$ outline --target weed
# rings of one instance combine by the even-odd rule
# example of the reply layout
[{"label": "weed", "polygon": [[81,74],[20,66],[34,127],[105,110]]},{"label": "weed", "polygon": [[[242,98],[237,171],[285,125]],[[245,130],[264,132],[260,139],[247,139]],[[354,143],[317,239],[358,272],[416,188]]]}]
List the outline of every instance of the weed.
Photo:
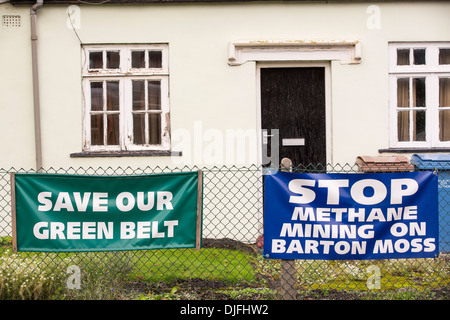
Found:
[{"label": "weed", "polygon": [[19,255],[12,255],[8,248],[0,258],[0,299],[22,299],[26,300],[31,299],[45,299],[55,293],[57,288],[57,282],[53,270],[57,269],[52,260],[45,257],[40,261],[36,261],[35,259],[25,258]]},{"label": "weed", "polygon": [[173,287],[169,293],[157,294],[150,293],[147,295],[141,294],[138,299],[139,300],[173,300],[177,299],[176,293],[178,290],[178,288],[177,287]]},{"label": "weed", "polygon": [[[208,247],[197,251],[193,249],[178,249],[112,252],[46,253],[12,253],[7,241],[0,248],[0,299],[133,299],[158,300],[187,299],[279,299],[279,290],[281,266],[280,260],[267,259],[251,250],[241,250],[241,246],[232,246],[225,248]],[[450,283],[450,265],[444,257],[434,259],[415,259],[348,261],[296,260],[296,288],[299,298],[316,299],[448,299],[448,290]],[[68,267],[74,265],[78,267],[81,287],[69,290],[66,282],[69,276]],[[374,275],[370,270],[370,266],[376,266],[379,276],[379,288],[368,287],[368,278]]]}]

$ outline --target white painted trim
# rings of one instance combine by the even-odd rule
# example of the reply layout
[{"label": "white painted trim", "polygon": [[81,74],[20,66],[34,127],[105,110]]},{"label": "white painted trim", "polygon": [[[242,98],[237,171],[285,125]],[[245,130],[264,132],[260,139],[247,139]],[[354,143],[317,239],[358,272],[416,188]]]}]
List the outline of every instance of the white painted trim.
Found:
[{"label": "white painted trim", "polygon": [[[450,48],[450,42],[391,42],[389,45],[389,103],[390,147],[395,148],[443,148],[450,147],[450,141],[439,141],[439,112],[446,109],[439,106],[439,78],[444,77],[450,77],[450,65],[439,65],[439,48]],[[426,86],[426,141],[398,141],[398,134],[397,113],[400,109],[397,106],[397,78],[415,78],[425,78]],[[410,65],[397,66],[397,49],[410,49]],[[426,65],[413,65],[413,49],[426,49]],[[412,92],[410,88],[410,106],[403,111],[418,110],[422,109],[412,107]],[[410,138],[412,134],[412,126],[410,126]]]},{"label": "white painted trim", "polygon": [[[117,45],[85,45],[81,48],[84,61],[82,68],[82,87],[84,100],[83,113],[83,151],[128,151],[161,150],[166,151],[171,149],[170,132],[169,82],[168,49],[168,44],[128,45],[123,44]],[[103,82],[106,81],[119,81],[120,106],[118,111],[113,113],[119,113],[120,123],[119,135],[120,133],[119,145],[91,145],[90,100],[90,83],[95,81]],[[146,111],[146,113],[159,113],[161,116],[161,144],[155,145],[149,144],[137,145],[133,145],[132,81],[138,79],[147,81],[156,80],[161,81],[161,110],[155,111]],[[131,54],[132,50],[145,50],[145,64],[146,68],[131,68]],[[99,51],[103,52],[103,69],[89,69],[89,51]],[[116,69],[106,69],[106,51],[120,51],[120,68]],[[148,62],[147,51],[160,50],[162,53],[162,68],[148,68]],[[104,95],[103,100],[106,104],[106,90],[102,90]],[[147,106],[147,94],[145,94],[146,104]],[[106,108],[101,112],[106,114]],[[148,133],[148,124],[145,129]]]},{"label": "white painted trim", "polygon": [[343,64],[359,64],[361,61],[361,44],[359,40],[243,40],[232,42],[229,47],[229,55],[228,64],[231,66],[238,66],[248,61],[332,61],[336,60]]},{"label": "white painted trim", "polygon": [[287,139],[282,139],[282,146],[304,146],[305,144],[305,139],[303,138],[285,138]]},{"label": "white painted trim", "polygon": [[[332,163],[333,158],[332,155],[332,119],[331,88],[331,62],[319,62],[299,61],[297,62],[277,62],[271,63],[263,62],[256,64],[256,91],[257,97],[256,119],[257,123],[256,125],[258,136],[258,165],[262,165],[262,129],[273,129],[271,128],[261,128],[261,68],[297,68],[320,67],[325,68],[325,101],[326,123],[326,159],[327,163]],[[280,141],[280,147],[282,142]]]},{"label": "white painted trim", "polygon": [[[425,73],[433,73],[450,72],[450,65],[439,65],[439,49],[450,49],[450,42],[419,42],[401,43],[389,42],[389,73],[404,74],[412,73],[416,74]],[[412,63],[413,59],[413,50],[410,50],[410,65],[397,65],[397,49],[426,49],[426,65],[415,65]]]}]

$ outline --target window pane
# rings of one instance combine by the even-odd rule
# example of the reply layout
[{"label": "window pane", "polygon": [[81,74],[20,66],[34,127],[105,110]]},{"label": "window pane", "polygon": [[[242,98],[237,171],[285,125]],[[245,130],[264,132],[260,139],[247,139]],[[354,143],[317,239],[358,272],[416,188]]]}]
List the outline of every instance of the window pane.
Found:
[{"label": "window pane", "polygon": [[398,141],[409,141],[409,111],[399,111],[398,114],[397,126],[398,130]]},{"label": "window pane", "polygon": [[144,110],[145,108],[145,83],[144,79],[139,81],[132,81],[132,106],[133,110]]},{"label": "window pane", "polygon": [[397,80],[397,106],[401,108],[405,108],[409,107],[409,78],[400,78],[398,79]]},{"label": "window pane", "polygon": [[414,127],[413,129],[414,141],[426,141],[426,112],[424,111],[413,111]]},{"label": "window pane", "polygon": [[159,81],[148,81],[148,96],[149,110],[161,110],[161,82]]},{"label": "window pane", "polygon": [[440,130],[439,139],[441,141],[450,141],[450,110],[443,110],[439,112],[439,126]]},{"label": "window pane", "polygon": [[149,114],[149,135],[150,135],[149,139],[149,143],[152,144],[161,144],[161,115],[158,113],[153,113]]},{"label": "window pane", "polygon": [[450,64],[450,49],[440,49],[439,52],[439,64],[441,65],[446,64]]},{"label": "window pane", "polygon": [[439,81],[439,107],[450,107],[450,78],[440,78]]},{"label": "window pane", "polygon": [[97,52],[90,52],[89,55],[89,69],[102,69],[103,67],[103,52],[101,51]]},{"label": "window pane", "polygon": [[103,82],[92,82],[90,83],[91,95],[91,110],[94,111],[99,111],[103,110]]},{"label": "window pane", "polygon": [[414,65],[424,65],[426,64],[425,53],[426,55],[426,50],[424,49],[414,49],[413,51],[414,61]]},{"label": "window pane", "polygon": [[131,55],[132,59],[132,68],[145,68],[145,51],[132,51]]},{"label": "window pane", "polygon": [[110,69],[116,69],[120,68],[120,52],[118,51],[108,51],[107,54],[107,68]]},{"label": "window pane", "polygon": [[118,80],[113,82],[107,82],[107,110],[119,110],[119,84]]},{"label": "window pane", "polygon": [[410,49],[397,49],[397,65],[409,65],[410,63],[410,59],[409,57],[410,53]]},{"label": "window pane", "polygon": [[149,68],[162,68],[162,52],[160,51],[150,51],[148,52],[149,60]]},{"label": "window pane", "polygon": [[119,115],[117,114],[113,114],[111,115],[107,115],[107,144],[110,145],[118,145],[119,143]]},{"label": "window pane", "polygon": [[413,99],[414,107],[425,107],[425,78],[414,78],[413,81]]},{"label": "window pane", "polygon": [[133,114],[133,131],[134,139],[133,143],[136,144],[145,144],[145,119],[146,113],[141,113],[143,114]]},{"label": "window pane", "polygon": [[103,115],[101,114],[99,115],[91,115],[91,145],[103,145]]}]

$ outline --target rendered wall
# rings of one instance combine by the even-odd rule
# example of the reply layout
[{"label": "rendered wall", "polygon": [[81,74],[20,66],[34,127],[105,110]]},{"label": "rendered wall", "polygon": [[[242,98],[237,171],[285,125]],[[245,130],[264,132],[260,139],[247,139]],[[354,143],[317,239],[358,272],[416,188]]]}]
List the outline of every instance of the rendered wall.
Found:
[{"label": "rendered wall", "polygon": [[[240,151],[226,144],[227,134],[234,134],[238,130],[259,130],[256,65],[253,61],[239,66],[227,65],[229,43],[237,40],[266,39],[359,39],[362,46],[362,63],[355,65],[341,65],[338,61],[331,64],[331,120],[331,160],[335,163],[353,163],[357,155],[365,154],[376,155],[379,149],[389,147],[388,70],[388,41],[448,41],[450,4],[444,2],[428,3],[407,3],[350,4],[268,3],[113,5],[79,5],[79,12],[71,13],[82,43],[169,43],[170,105],[172,136],[185,144],[172,149],[183,152],[183,157],[70,158],[70,153],[81,152],[83,93],[81,83],[82,58],[79,40],[68,22],[67,6],[44,5],[38,12],[39,58],[42,122],[43,167],[116,166],[160,166],[241,164],[252,164],[258,160],[258,149],[252,147],[243,158],[237,156]],[[9,4],[0,4],[1,15],[21,15],[22,24],[19,28],[4,27],[0,28],[0,110],[2,124],[0,128],[1,167],[34,167],[34,146],[29,7],[14,7]]]}]

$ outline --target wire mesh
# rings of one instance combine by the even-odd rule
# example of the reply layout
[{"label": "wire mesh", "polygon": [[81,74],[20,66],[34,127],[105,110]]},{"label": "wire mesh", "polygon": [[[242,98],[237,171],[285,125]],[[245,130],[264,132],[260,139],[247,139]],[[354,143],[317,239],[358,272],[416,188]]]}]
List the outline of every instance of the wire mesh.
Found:
[{"label": "wire mesh", "polygon": [[[13,253],[11,247],[12,224],[11,215],[10,172],[36,172],[32,170],[16,169],[0,169],[0,299],[324,299],[449,299],[450,271],[448,251],[450,235],[449,203],[450,199],[449,186],[450,175],[445,171],[439,171],[440,256],[433,259],[409,259],[352,261],[292,260],[285,261],[266,259],[262,254],[263,232],[263,168],[258,166],[239,167],[229,166],[208,168],[189,167],[177,168],[120,168],[107,167],[103,168],[48,168],[39,172],[44,173],[91,175],[135,175],[202,170],[204,187],[203,196],[203,245],[200,251],[192,249],[141,250],[137,251],[43,253],[27,252]],[[293,172],[319,172],[362,173],[358,165],[302,165],[292,168]],[[282,284],[287,282],[293,284],[286,290]]]}]

